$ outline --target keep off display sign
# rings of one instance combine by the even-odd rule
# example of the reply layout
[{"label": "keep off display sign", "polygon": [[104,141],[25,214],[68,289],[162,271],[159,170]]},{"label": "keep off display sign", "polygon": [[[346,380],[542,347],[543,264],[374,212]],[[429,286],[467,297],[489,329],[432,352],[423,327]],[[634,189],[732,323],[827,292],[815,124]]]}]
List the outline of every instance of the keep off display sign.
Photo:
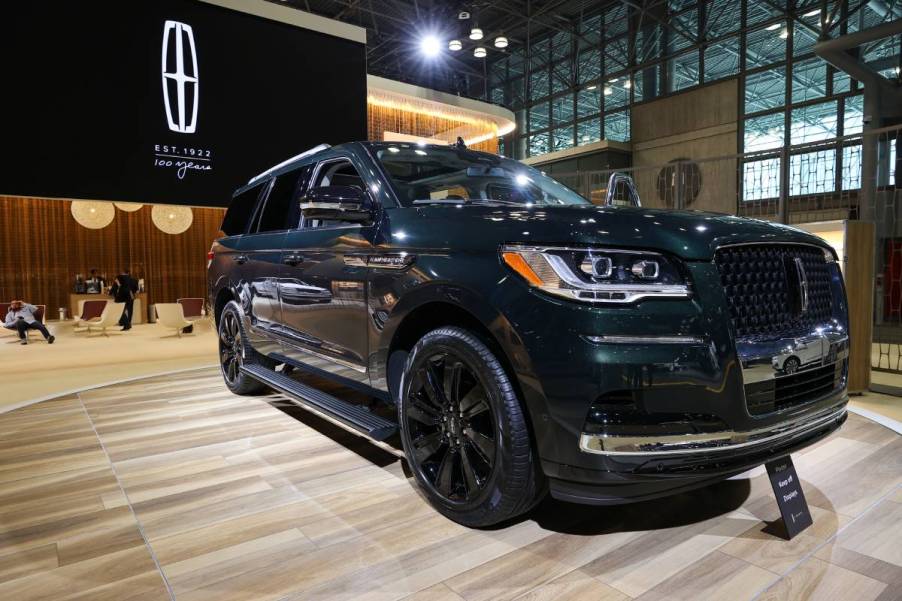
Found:
[{"label": "keep off display sign", "polygon": [[786,530],[789,539],[793,538],[802,531],[812,525],[813,521],[797,474],[790,455],[765,464],[771,482]]}]

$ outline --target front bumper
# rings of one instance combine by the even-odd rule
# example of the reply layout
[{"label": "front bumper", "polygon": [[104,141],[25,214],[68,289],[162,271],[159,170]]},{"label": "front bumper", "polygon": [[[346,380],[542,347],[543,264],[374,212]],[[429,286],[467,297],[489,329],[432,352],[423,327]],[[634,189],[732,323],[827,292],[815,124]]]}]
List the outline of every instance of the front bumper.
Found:
[{"label": "front bumper", "polygon": [[[836,318],[804,339],[741,342],[735,339],[723,287],[714,264],[697,262],[689,265],[693,286],[692,300],[646,301],[630,307],[588,308],[572,303],[549,301],[532,293],[503,299],[509,308],[506,316],[522,340],[510,353],[532,421],[542,465],[555,496],[581,502],[614,503],[647,498],[704,485],[799,450],[836,430],[845,419],[848,336],[843,287],[837,271],[834,293]],[[811,354],[815,344],[822,344],[822,358],[806,361],[793,373],[774,365],[773,358],[795,344]]]}]

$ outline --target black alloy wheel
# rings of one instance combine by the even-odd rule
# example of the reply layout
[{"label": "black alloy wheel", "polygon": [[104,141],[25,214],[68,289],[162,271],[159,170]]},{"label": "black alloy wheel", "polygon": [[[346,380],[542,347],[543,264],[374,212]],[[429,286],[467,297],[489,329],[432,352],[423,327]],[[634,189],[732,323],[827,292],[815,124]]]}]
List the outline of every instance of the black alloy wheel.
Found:
[{"label": "black alloy wheel", "polygon": [[233,311],[226,311],[221,318],[219,337],[220,361],[223,375],[227,384],[231,386],[235,385],[240,374],[240,368],[243,362],[242,342],[241,334],[238,323],[238,318]]},{"label": "black alloy wheel", "polygon": [[544,478],[534,453],[525,411],[502,364],[481,338],[459,327],[447,326],[428,332],[412,349],[406,361],[399,398],[398,412],[401,438],[409,465],[424,495],[437,510],[453,520],[471,527],[487,526],[509,519],[527,511],[541,499],[545,491]]},{"label": "black alloy wheel", "polygon": [[497,450],[497,432],[485,387],[478,377],[452,349],[444,349],[429,356],[412,375],[404,417],[406,428],[409,434],[417,467],[439,495],[451,503],[472,500],[484,489],[494,469]]},{"label": "black alloy wheel", "polygon": [[225,307],[219,319],[218,331],[219,337],[218,343],[221,371],[226,385],[234,394],[245,395],[257,394],[266,390],[266,386],[241,371],[241,365],[255,363],[271,368],[275,366],[273,361],[259,354],[248,344],[241,321],[241,313],[236,301],[230,301]]}]

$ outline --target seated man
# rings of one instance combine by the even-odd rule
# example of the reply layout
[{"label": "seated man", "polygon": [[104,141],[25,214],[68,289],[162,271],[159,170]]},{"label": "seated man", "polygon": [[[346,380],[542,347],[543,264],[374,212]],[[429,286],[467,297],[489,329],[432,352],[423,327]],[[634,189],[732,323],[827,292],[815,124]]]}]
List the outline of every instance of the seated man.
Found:
[{"label": "seated man", "polygon": [[36,307],[25,303],[21,300],[13,300],[10,305],[10,309],[5,318],[4,327],[12,330],[16,330],[23,345],[29,344],[26,333],[29,329],[38,329],[46,339],[49,344],[53,343],[55,339],[49,332],[45,326],[35,318]]}]

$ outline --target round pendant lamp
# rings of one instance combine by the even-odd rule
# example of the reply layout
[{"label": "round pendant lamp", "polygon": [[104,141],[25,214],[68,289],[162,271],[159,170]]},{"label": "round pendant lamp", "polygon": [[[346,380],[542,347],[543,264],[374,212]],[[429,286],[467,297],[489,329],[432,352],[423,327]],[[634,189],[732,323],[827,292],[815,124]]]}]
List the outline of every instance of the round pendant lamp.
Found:
[{"label": "round pendant lamp", "polygon": [[88,229],[101,229],[107,226],[113,221],[115,214],[115,210],[112,204],[107,202],[85,201],[71,201],[70,211],[73,217],[79,224]]},{"label": "round pendant lamp", "polygon": [[122,202],[115,202],[114,204],[116,208],[125,212],[135,212],[139,210],[144,206],[140,203]]},{"label": "round pendant lamp", "polygon": [[174,235],[185,232],[191,225],[193,221],[193,213],[190,207],[171,205],[154,205],[152,209],[151,218],[156,227],[165,233]]}]

